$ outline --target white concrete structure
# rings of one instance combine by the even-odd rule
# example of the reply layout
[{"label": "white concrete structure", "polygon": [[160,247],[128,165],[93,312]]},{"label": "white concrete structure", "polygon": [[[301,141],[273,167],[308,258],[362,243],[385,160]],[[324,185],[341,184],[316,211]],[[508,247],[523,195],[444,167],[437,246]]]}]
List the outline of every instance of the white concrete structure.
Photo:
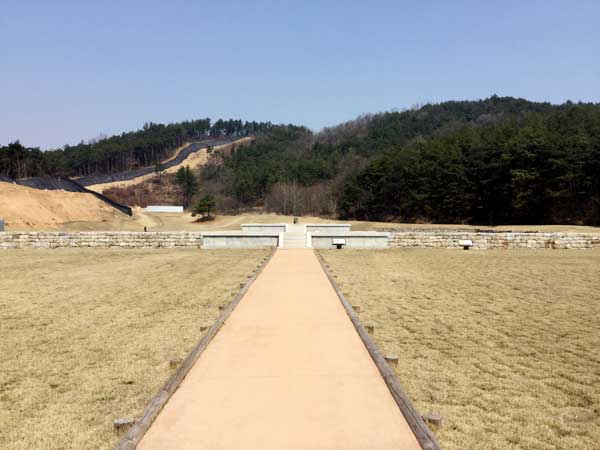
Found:
[{"label": "white concrete structure", "polygon": [[351,228],[351,224],[343,223],[320,223],[316,224],[304,224],[303,226],[305,232],[315,233],[319,232],[328,233],[342,233],[349,232]]},{"label": "white concrete structure", "polygon": [[[233,246],[237,247],[249,245],[255,246],[259,242],[256,237],[241,240],[243,235],[262,235],[269,234],[273,236],[278,235],[277,247],[286,249],[311,248],[336,248],[339,242],[343,241],[342,248],[386,248],[388,244],[388,234],[377,232],[350,232],[351,224],[340,223],[328,224],[281,224],[242,224],[242,233],[236,232],[230,232],[225,236],[222,232],[219,236],[209,243],[205,237],[203,248],[211,248]],[[202,237],[208,236],[205,232]]]},{"label": "white concrete structure", "polygon": [[276,232],[255,232],[233,231],[211,231],[202,233],[202,249],[232,248],[274,248],[279,246],[280,233]]},{"label": "white concrete structure", "polygon": [[327,233],[323,232],[311,234],[312,247],[319,249],[328,249],[337,248],[338,244],[345,248],[388,248],[389,234],[385,232],[363,231],[357,231],[353,232],[333,232]]},{"label": "white concrete structure", "polygon": [[149,212],[164,213],[182,213],[185,211],[184,210],[183,206],[162,206],[154,205],[150,206],[150,205],[145,208],[145,211]]},{"label": "white concrete structure", "polygon": [[272,224],[242,224],[241,227],[242,231],[247,232],[276,232],[278,233],[287,231],[288,225],[284,223],[276,223]]}]

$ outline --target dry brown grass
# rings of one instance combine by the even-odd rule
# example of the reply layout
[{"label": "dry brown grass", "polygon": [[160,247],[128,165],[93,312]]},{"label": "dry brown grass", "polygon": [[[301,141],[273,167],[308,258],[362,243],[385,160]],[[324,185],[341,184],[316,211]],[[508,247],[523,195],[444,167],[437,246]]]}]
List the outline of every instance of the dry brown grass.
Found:
[{"label": "dry brown grass", "polygon": [[341,289],[351,302],[362,305],[361,321],[375,323],[375,339],[385,354],[395,354],[401,358],[397,373],[401,382],[422,413],[432,410],[443,414],[444,426],[435,432],[444,450],[559,450],[592,450],[600,447],[600,250],[578,251],[492,251],[416,250],[324,251],[323,255],[336,277]]},{"label": "dry brown grass", "polygon": [[[63,224],[62,229],[72,231],[107,230],[141,231],[145,225],[149,231],[198,231],[221,230],[239,230],[243,223],[293,223],[293,216],[285,216],[267,213],[261,214],[215,215],[213,221],[200,223],[188,213],[149,213],[140,208],[133,208],[133,218],[126,217],[121,220],[110,222],[74,222]],[[302,219],[302,223],[325,222],[330,223],[334,221],[316,217],[308,217]]]},{"label": "dry brown grass", "polygon": [[229,302],[269,251],[263,250],[202,251],[177,249],[173,250],[58,249],[54,250],[15,250],[0,252],[0,438],[0,448],[4,450],[40,449],[110,449],[119,438],[111,431],[114,418],[136,416],[172,373],[168,360],[174,357],[184,357],[202,335],[199,327],[212,324],[219,313],[218,307]]},{"label": "dry brown grass", "polygon": [[[215,215],[216,220],[209,223],[199,223],[188,213],[183,214],[161,213],[149,213],[139,208],[133,208],[133,218],[123,215],[119,216],[118,220],[86,222],[81,221],[64,223],[57,228],[72,231],[107,230],[140,231],[146,225],[150,231],[181,231],[231,230],[238,229],[244,223],[293,223],[293,216],[288,216],[269,213],[247,213],[236,215]],[[383,229],[437,229],[441,228],[450,229],[463,229],[490,228],[464,225],[448,225],[406,224],[375,222],[353,221],[346,222],[319,217],[304,216],[300,218],[300,223],[331,223],[338,222],[351,224],[353,230],[361,231],[368,230],[379,231]],[[499,226],[491,229],[500,230],[527,231],[526,230],[569,232],[600,233],[600,227],[596,227],[565,225],[519,225],[517,226]],[[38,227],[29,227],[33,229],[49,229]]]}]

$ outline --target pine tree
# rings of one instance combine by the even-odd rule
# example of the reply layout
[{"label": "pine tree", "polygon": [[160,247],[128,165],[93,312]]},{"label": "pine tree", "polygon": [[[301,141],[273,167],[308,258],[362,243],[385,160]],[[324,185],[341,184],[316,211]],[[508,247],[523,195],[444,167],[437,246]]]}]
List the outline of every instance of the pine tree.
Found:
[{"label": "pine tree", "polygon": [[214,209],[215,205],[215,199],[212,195],[208,194],[200,199],[196,205],[193,210],[192,215],[195,216],[199,214],[203,217],[205,216],[210,217],[210,212]]},{"label": "pine tree", "polygon": [[175,181],[179,188],[182,198],[184,207],[188,207],[193,196],[198,190],[198,182],[197,178],[192,171],[189,166],[184,166],[186,167],[182,167],[177,171]]}]

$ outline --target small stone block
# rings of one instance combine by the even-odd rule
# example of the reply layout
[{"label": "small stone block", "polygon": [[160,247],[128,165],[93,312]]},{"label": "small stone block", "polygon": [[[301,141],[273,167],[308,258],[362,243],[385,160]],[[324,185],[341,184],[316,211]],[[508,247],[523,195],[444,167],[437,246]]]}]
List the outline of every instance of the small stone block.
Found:
[{"label": "small stone block", "polygon": [[130,418],[118,418],[120,419],[115,419],[113,424],[114,426],[114,431],[117,433],[125,432],[128,429],[135,423],[135,420]]},{"label": "small stone block", "polygon": [[176,368],[180,366],[182,362],[182,359],[180,358],[174,358],[170,360],[169,361],[169,365],[171,369]]},{"label": "small stone block", "polygon": [[219,311],[223,311],[225,309],[225,305],[221,305],[217,308],[219,308]]},{"label": "small stone block", "polygon": [[443,420],[442,416],[439,414],[431,412],[428,412],[428,413],[422,416],[424,421],[438,428],[442,427]]},{"label": "small stone block", "polygon": [[209,327],[207,326],[201,326],[200,329],[201,333],[202,332],[206,331]]},{"label": "small stone block", "polygon": [[360,313],[361,311],[361,306],[359,305],[352,305],[352,307],[356,313]]},{"label": "small stone block", "polygon": [[392,367],[397,367],[398,365],[398,357],[389,355],[384,357],[386,362]]},{"label": "small stone block", "polygon": [[372,324],[366,324],[365,327],[366,331],[371,335],[375,334],[374,333],[374,325]]}]

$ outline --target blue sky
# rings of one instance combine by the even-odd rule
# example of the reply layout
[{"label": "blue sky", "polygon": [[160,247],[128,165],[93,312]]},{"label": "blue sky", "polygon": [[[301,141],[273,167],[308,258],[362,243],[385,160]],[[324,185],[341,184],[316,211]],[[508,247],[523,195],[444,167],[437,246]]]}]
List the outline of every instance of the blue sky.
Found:
[{"label": "blue sky", "polygon": [[186,1],[27,1],[0,0],[0,146],[19,138],[24,145],[52,148],[107,134],[141,128],[144,122],[169,122],[205,117],[299,123],[316,129],[348,120],[360,114],[452,99],[478,99],[495,93],[557,103],[567,100],[600,102],[600,2],[595,1],[350,1]]}]

